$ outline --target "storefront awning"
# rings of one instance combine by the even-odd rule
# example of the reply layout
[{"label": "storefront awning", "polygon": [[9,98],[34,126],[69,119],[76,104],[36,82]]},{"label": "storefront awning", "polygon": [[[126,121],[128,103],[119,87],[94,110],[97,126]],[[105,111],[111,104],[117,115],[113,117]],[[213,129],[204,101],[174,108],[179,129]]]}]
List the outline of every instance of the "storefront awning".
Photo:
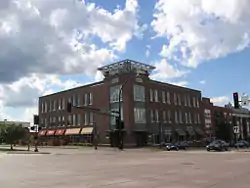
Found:
[{"label": "storefront awning", "polygon": [[186,133],[183,129],[179,128],[176,128],[175,130],[178,135],[181,136],[185,136],[186,134]]},{"label": "storefront awning", "polygon": [[53,136],[55,134],[55,130],[48,130],[46,135],[49,136]]},{"label": "storefront awning", "polygon": [[55,136],[56,135],[61,136],[59,135],[64,135],[64,134],[66,130],[64,129],[60,129],[56,130]]},{"label": "storefront awning", "polygon": [[86,127],[81,130],[81,134],[92,134],[93,130],[93,127]]},{"label": "storefront awning", "polygon": [[65,135],[74,135],[79,134],[81,129],[79,128],[70,128],[72,129],[67,129],[65,133]]},{"label": "storefront awning", "polygon": [[195,129],[196,133],[202,136],[204,135],[204,131],[199,127],[195,127]]},{"label": "storefront awning", "polygon": [[45,136],[47,131],[46,130],[42,130],[40,131],[39,131],[38,135],[41,136]]}]

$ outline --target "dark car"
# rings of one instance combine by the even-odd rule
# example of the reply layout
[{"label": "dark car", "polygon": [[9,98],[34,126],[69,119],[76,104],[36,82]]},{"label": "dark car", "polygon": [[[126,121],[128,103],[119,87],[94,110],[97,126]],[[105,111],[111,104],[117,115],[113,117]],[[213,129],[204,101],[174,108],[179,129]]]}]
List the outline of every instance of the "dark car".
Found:
[{"label": "dark car", "polygon": [[178,151],[179,149],[176,144],[168,143],[170,144],[166,144],[165,149],[169,151],[174,150],[174,151]]},{"label": "dark car", "polygon": [[187,142],[178,142],[174,144],[179,148],[177,149],[183,150],[187,150],[188,146]]},{"label": "dark car", "polygon": [[229,144],[222,140],[216,140],[212,142],[206,146],[207,151],[212,151],[210,150],[217,151],[228,151]]},{"label": "dark car", "polygon": [[234,145],[236,149],[237,148],[248,148],[250,146],[249,142],[245,141],[246,140],[243,140],[239,141]]}]

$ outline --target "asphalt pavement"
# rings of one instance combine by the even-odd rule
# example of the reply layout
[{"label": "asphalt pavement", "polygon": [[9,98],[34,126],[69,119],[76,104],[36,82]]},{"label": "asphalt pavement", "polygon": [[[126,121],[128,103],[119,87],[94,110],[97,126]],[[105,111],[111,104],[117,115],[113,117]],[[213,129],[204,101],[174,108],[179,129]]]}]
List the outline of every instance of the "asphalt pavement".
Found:
[{"label": "asphalt pavement", "polygon": [[106,149],[102,148],[96,151],[91,148],[77,149],[45,148],[39,148],[43,152],[49,152],[52,154],[42,155],[8,154],[0,153],[0,186],[6,188],[69,188],[95,188],[99,187],[108,188],[164,188],[168,187],[173,188],[249,188],[250,182],[250,153],[244,152],[221,152],[191,151],[173,151],[169,152],[165,151],[152,151],[143,149],[139,150],[131,150],[119,151],[115,149]]}]

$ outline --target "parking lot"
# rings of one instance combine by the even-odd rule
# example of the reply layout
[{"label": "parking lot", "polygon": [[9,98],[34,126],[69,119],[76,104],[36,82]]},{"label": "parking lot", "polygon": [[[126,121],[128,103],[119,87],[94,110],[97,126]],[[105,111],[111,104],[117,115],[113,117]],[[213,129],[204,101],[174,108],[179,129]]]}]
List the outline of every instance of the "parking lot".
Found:
[{"label": "parking lot", "polygon": [[39,150],[52,153],[48,155],[33,155],[11,154],[0,154],[0,177],[1,187],[8,188],[12,188],[16,187],[21,188],[69,188],[88,188],[103,187],[116,188],[120,187],[137,188],[164,188],[168,187],[175,188],[233,188],[237,187],[244,188],[249,188],[250,182],[249,176],[250,174],[250,153],[244,152],[209,152],[197,150],[198,151],[173,151],[169,152],[161,151],[152,151],[144,149],[140,150],[126,150],[122,152],[112,149],[101,149],[96,151],[91,148],[81,149],[76,149],[44,148]]}]

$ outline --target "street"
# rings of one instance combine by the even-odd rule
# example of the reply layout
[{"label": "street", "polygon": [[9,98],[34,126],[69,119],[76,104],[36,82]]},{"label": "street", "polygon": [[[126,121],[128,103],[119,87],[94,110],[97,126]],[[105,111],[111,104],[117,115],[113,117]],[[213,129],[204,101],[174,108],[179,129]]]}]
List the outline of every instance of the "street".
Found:
[{"label": "street", "polygon": [[114,149],[106,149],[102,148],[96,151],[91,148],[79,149],[40,148],[40,151],[49,152],[52,154],[42,155],[4,154],[0,152],[0,177],[1,187],[8,188],[12,188],[16,187],[21,188],[95,188],[99,187],[108,188],[116,188],[120,187],[129,188],[164,188],[168,187],[175,188],[233,188],[237,187],[244,188],[249,188],[250,182],[249,176],[250,172],[250,153],[244,152],[217,152],[195,151],[163,152],[145,150],[147,149],[118,151]]}]

